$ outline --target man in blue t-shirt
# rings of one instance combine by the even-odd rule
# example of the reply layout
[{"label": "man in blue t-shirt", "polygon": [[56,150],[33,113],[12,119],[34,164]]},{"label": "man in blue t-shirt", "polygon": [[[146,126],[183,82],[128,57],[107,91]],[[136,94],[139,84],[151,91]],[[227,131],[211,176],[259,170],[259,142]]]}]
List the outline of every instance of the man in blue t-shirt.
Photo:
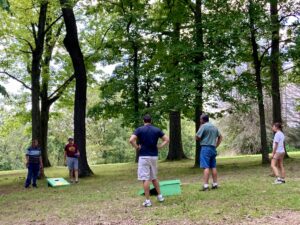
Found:
[{"label": "man in blue t-shirt", "polygon": [[200,143],[201,148],[200,157],[200,167],[204,169],[204,176],[203,178],[204,182],[203,189],[201,190],[205,191],[209,190],[209,185],[208,185],[210,170],[212,171],[212,176],[213,180],[212,189],[217,189],[218,187],[217,179],[216,158],[217,153],[216,149],[220,144],[222,140],[222,138],[221,134],[217,128],[212,124],[209,122],[209,118],[208,115],[202,115],[200,118],[200,123],[202,124],[199,129],[196,135],[196,140],[201,142]]},{"label": "man in blue t-shirt", "polygon": [[31,147],[28,148],[26,152],[26,166],[28,169],[27,180],[26,178],[25,184],[25,188],[29,188],[32,179],[32,186],[36,188],[37,186],[36,182],[40,168],[42,168],[43,164],[42,163],[41,150],[38,146],[38,140],[34,139],[33,141],[32,139],[32,143]]},{"label": "man in blue t-shirt", "polygon": [[[151,124],[151,118],[149,115],[145,115],[143,119],[144,121],[144,126],[137,128],[131,136],[129,141],[134,148],[139,151],[138,174],[138,180],[141,180],[143,182],[143,186],[146,199],[143,204],[143,206],[148,207],[152,205],[150,198],[150,183],[152,182],[158,194],[156,199],[160,202],[163,202],[165,200],[161,194],[159,184],[157,177],[157,171],[158,149],[162,148],[169,143],[169,139],[160,129],[156,127]],[[160,137],[163,141],[159,146],[157,144]],[[138,144],[136,143],[138,139]]]}]

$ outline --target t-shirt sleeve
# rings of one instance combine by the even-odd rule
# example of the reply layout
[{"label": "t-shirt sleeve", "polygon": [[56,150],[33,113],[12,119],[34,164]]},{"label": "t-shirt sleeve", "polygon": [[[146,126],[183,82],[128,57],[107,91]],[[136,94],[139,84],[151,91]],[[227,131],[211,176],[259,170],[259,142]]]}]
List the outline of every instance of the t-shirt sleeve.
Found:
[{"label": "t-shirt sleeve", "polygon": [[202,125],[199,129],[197,133],[196,134],[197,137],[201,138],[203,134],[204,130],[204,126]]},{"label": "t-shirt sleeve", "polygon": [[138,137],[140,133],[140,129],[138,128],[133,132],[133,136],[134,135]]},{"label": "t-shirt sleeve", "polygon": [[280,137],[279,133],[276,133],[274,137],[274,142],[280,143],[279,142],[281,141],[281,137]]},{"label": "t-shirt sleeve", "polygon": [[163,131],[161,130],[159,130],[158,134],[159,138],[161,138],[165,135]]}]

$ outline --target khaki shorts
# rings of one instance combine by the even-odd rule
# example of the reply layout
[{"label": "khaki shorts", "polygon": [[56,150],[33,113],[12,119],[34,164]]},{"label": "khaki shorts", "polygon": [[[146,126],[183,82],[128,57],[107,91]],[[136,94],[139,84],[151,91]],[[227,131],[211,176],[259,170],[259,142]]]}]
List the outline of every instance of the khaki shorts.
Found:
[{"label": "khaki shorts", "polygon": [[273,158],[274,159],[279,160],[284,158],[285,154],[285,152],[276,152]]},{"label": "khaki shorts", "polygon": [[158,157],[145,156],[141,156],[140,158],[139,156],[138,169],[138,180],[142,180],[143,181],[148,180],[152,180],[157,179],[157,163]]}]

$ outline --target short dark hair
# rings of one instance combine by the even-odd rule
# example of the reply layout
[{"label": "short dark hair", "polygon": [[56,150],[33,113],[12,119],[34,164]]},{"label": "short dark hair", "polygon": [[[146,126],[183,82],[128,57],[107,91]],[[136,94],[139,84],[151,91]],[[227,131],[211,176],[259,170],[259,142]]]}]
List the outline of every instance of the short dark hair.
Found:
[{"label": "short dark hair", "polygon": [[202,114],[200,118],[205,122],[209,122],[209,116],[205,114]]},{"label": "short dark hair", "polygon": [[149,114],[145,114],[147,115],[144,115],[143,120],[145,123],[151,123],[152,120],[150,115]]},{"label": "short dark hair", "polygon": [[282,124],[280,122],[277,122],[273,123],[273,127],[274,125],[277,129],[282,130]]}]

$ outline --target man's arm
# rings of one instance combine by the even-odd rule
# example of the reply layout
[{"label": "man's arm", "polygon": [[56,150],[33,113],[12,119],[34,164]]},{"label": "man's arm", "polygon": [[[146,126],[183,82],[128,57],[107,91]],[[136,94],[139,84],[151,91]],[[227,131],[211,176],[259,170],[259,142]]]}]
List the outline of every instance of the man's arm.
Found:
[{"label": "man's arm", "polygon": [[222,135],[219,135],[217,139],[216,148],[218,148],[218,147],[222,141],[223,138]]},{"label": "man's arm", "polygon": [[158,144],[158,149],[161,149],[162,148],[169,143],[169,139],[168,136],[164,135],[161,139],[164,141],[159,145]]},{"label": "man's arm", "polygon": [[132,134],[129,140],[129,142],[136,150],[140,149],[140,148],[139,144],[138,146],[136,142],[137,140],[137,136],[133,134]]},{"label": "man's arm", "polygon": [[66,166],[66,158],[67,154],[66,156],[66,150],[64,150],[64,163]]}]

